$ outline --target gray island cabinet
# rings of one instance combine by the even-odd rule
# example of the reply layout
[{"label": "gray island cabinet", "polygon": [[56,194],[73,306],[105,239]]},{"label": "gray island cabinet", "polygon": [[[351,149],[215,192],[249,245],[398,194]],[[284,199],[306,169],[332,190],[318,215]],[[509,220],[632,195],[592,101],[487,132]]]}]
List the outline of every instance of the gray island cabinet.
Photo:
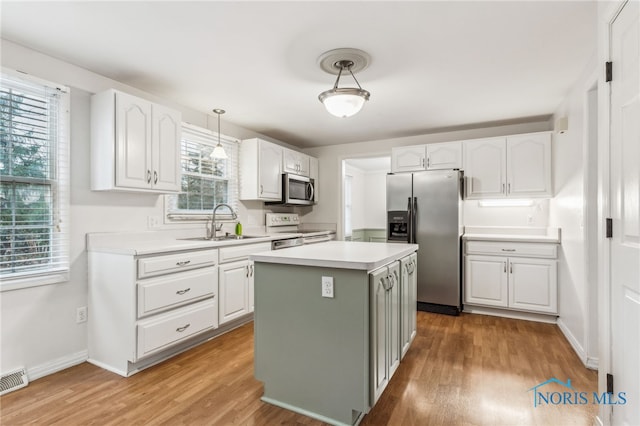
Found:
[{"label": "gray island cabinet", "polygon": [[255,377],[264,383],[263,401],[336,425],[356,425],[376,402],[415,336],[416,324],[416,253],[419,245],[333,241],[250,255],[255,264]]}]

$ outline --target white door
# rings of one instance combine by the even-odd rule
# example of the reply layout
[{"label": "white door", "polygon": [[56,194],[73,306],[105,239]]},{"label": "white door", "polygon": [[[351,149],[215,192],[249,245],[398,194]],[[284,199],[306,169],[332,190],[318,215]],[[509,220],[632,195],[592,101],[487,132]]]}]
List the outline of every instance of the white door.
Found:
[{"label": "white door", "polygon": [[451,142],[447,143],[430,144],[426,145],[426,154],[427,158],[426,165],[426,170],[457,169],[462,169],[462,142]]},{"label": "white door", "polygon": [[152,185],[154,189],[174,192],[178,192],[181,186],[180,177],[180,171],[181,123],[180,114],[172,110],[159,105],[153,105],[152,149],[153,166],[152,175]]},{"label": "white door", "polygon": [[487,198],[502,198],[506,196],[506,147],[504,138],[494,138],[481,140],[464,142],[464,157],[466,197],[470,199]]},{"label": "white door", "polygon": [[508,307],[508,294],[507,273],[508,261],[507,257],[492,256],[466,255],[465,260],[464,299],[465,303],[499,307]]},{"label": "white door", "polygon": [[611,83],[610,138],[610,177],[611,181],[610,196],[611,216],[613,220],[613,236],[610,243],[611,323],[611,349],[612,373],[614,377],[614,396],[619,392],[626,392],[630,400],[624,405],[615,405],[613,409],[612,424],[640,425],[640,212],[640,63],[639,59],[640,43],[640,14],[638,1],[629,1],[612,24],[611,31],[611,59],[613,63],[613,77]]},{"label": "white door", "polygon": [[551,135],[547,133],[534,134],[508,137],[506,145],[507,149],[507,196],[514,197],[543,197],[552,195],[551,186]]},{"label": "white door", "polygon": [[248,289],[249,266],[247,261],[242,261],[219,265],[219,324],[223,324],[229,321],[244,315],[249,312]]},{"label": "white door", "polygon": [[258,169],[259,167],[258,178],[259,182],[258,195],[259,199],[270,200],[281,200],[282,194],[282,188],[281,184],[282,180],[282,149],[280,146],[260,140],[258,148]]},{"label": "white door", "polygon": [[116,148],[116,186],[130,188],[150,188],[152,179],[151,160],[151,144],[152,108],[151,103],[130,95],[120,92],[116,92],[116,131],[117,135]]}]

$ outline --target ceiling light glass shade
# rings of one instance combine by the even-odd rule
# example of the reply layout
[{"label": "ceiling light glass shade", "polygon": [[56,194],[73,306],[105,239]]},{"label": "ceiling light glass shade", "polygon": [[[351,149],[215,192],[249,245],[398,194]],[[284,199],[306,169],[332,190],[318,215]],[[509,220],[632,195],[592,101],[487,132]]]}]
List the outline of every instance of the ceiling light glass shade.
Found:
[{"label": "ceiling light glass shade", "polygon": [[216,145],[214,149],[210,155],[211,158],[216,159],[227,159],[228,157],[224,149],[220,143]]},{"label": "ceiling light glass shade", "polygon": [[363,108],[364,104],[370,97],[370,93],[366,90],[354,88],[335,88],[324,92],[319,95],[319,99],[324,105],[327,111],[331,114],[337,117],[344,118],[352,116],[359,112]]}]

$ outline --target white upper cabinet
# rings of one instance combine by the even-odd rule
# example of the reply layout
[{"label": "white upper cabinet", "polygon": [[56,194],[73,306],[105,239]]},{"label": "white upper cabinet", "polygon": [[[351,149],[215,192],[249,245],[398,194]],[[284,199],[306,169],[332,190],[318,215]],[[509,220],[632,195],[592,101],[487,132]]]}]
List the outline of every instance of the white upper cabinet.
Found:
[{"label": "white upper cabinet", "polygon": [[471,199],[512,197],[517,198],[552,197],[551,178],[551,136],[549,132],[467,141],[464,142],[464,165],[466,184],[466,198]]},{"label": "white upper cabinet", "polygon": [[507,195],[514,197],[552,197],[551,168],[551,137],[550,133],[533,134],[512,136],[507,137]]},{"label": "white upper cabinet", "polygon": [[310,157],[302,153],[285,148],[284,147],[282,160],[283,164],[284,173],[290,173],[304,176],[309,177],[310,169]]},{"label": "white upper cabinet", "polygon": [[426,150],[425,145],[414,146],[396,147],[392,148],[392,163],[391,172],[393,173],[425,170],[425,164]]},{"label": "white upper cabinet", "polygon": [[280,201],[282,197],[282,169],[283,147],[260,139],[255,138],[253,139],[243,140],[240,146],[240,200],[253,200]]},{"label": "white upper cabinet", "polygon": [[112,89],[92,96],[91,105],[91,151],[92,181],[91,186],[93,190],[138,191],[163,193],[180,192],[180,155],[181,117],[180,113],[165,107]]},{"label": "white upper cabinet", "polygon": [[449,142],[444,143],[430,144],[426,145],[426,170],[457,169],[462,169],[462,142]]},{"label": "white upper cabinet", "polygon": [[392,148],[392,173],[415,171],[449,169],[458,169],[462,168],[462,142],[448,142],[442,143]]},{"label": "white upper cabinet", "polygon": [[466,185],[466,198],[500,198],[506,196],[506,152],[505,137],[468,141],[464,142],[465,160],[464,166]]}]

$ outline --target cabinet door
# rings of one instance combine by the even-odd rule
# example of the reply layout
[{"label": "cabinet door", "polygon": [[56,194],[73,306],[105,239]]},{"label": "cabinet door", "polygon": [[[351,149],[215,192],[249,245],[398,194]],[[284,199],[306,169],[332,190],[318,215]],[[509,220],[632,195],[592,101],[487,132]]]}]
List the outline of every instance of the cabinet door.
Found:
[{"label": "cabinet door", "polygon": [[223,324],[248,313],[249,311],[248,287],[249,277],[249,261],[243,261],[219,265],[219,323]]},{"label": "cabinet door", "polygon": [[508,293],[507,274],[508,260],[506,257],[490,256],[467,255],[465,261],[464,299],[465,303],[501,307],[508,307]]},{"label": "cabinet door", "polygon": [[370,366],[371,372],[371,406],[376,402],[384,390],[389,380],[388,371],[387,330],[388,318],[386,281],[388,274],[388,269],[384,267],[369,274],[370,294],[370,324],[371,352],[370,350],[371,362]]},{"label": "cabinet door", "polygon": [[465,174],[465,182],[466,198],[470,199],[487,198],[501,198],[505,197],[506,191],[506,169],[505,138],[493,138],[488,139],[469,141],[464,142],[464,152],[465,160],[464,164]]},{"label": "cabinet door", "polygon": [[152,186],[154,189],[174,192],[180,192],[180,178],[181,174],[180,169],[181,123],[180,114],[168,108],[158,105],[153,105],[153,112],[152,144],[151,151],[153,160],[152,163]]},{"label": "cabinet door", "polygon": [[507,195],[511,197],[552,197],[551,180],[551,135],[547,133],[536,134],[507,137]]},{"label": "cabinet door", "polygon": [[310,160],[309,156],[299,152],[288,149],[283,149],[283,169],[285,173],[291,173],[309,177]]},{"label": "cabinet door", "polygon": [[260,140],[258,146],[258,167],[259,171],[258,176],[258,198],[264,200],[274,200],[279,201],[282,197],[282,188],[281,184],[282,178],[282,147],[271,143]]},{"label": "cabinet door", "polygon": [[520,258],[509,258],[509,307],[517,309],[547,313],[557,313],[557,263],[555,260]]},{"label": "cabinet door", "polygon": [[388,275],[393,285],[387,293],[389,314],[388,325],[388,337],[389,343],[388,347],[389,355],[389,378],[391,378],[400,364],[401,354],[400,329],[400,263],[397,261],[388,266]]},{"label": "cabinet door", "polygon": [[401,332],[401,355],[403,358],[416,334],[417,287],[417,256],[413,254],[400,260],[400,268],[401,278],[400,282],[401,316],[401,324],[400,328]]},{"label": "cabinet door", "polygon": [[426,170],[452,169],[462,169],[462,142],[451,142],[447,143],[430,144],[426,145]]},{"label": "cabinet door", "polygon": [[121,92],[116,92],[116,100],[115,104],[116,112],[116,187],[147,189],[151,188],[152,174],[151,166],[152,110],[152,103]]},{"label": "cabinet door", "polygon": [[312,157],[310,157],[309,177],[314,179],[314,203],[318,204],[319,198],[318,194],[319,192],[319,159]]},{"label": "cabinet door", "polygon": [[425,156],[426,150],[425,145],[418,145],[420,146],[397,147],[392,149],[392,172],[397,172],[416,171],[425,170]]},{"label": "cabinet door", "polygon": [[249,269],[248,286],[248,294],[249,308],[249,312],[254,312],[255,308],[254,283],[255,283],[254,276],[254,262],[249,260],[248,265]]}]

